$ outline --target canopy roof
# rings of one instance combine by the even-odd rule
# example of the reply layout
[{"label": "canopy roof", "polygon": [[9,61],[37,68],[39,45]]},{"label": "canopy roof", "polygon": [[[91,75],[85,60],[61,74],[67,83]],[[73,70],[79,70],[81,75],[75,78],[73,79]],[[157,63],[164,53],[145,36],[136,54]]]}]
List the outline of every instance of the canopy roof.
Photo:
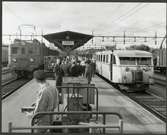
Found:
[{"label": "canopy roof", "polygon": [[[70,51],[75,49],[83,45],[90,40],[93,36],[91,35],[81,33],[69,31],[65,31],[61,32],[55,33],[44,35],[43,37],[47,40],[52,43],[60,49],[64,51]],[[74,45],[63,45],[62,42],[64,41],[73,41],[74,43]]]}]

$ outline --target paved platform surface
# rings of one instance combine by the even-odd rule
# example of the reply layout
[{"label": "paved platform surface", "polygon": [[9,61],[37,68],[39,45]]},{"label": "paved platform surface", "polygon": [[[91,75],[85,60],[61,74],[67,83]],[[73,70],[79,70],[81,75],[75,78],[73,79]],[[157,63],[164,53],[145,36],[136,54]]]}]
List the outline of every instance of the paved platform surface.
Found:
[{"label": "paved platform surface", "polygon": [[[123,117],[124,121],[124,133],[152,133],[161,134],[159,133],[165,134],[166,132],[166,124],[158,118],[153,115],[153,114],[146,110],[141,106],[114,88],[109,84],[108,83],[103,81],[101,78],[97,77],[94,77],[92,83],[94,83],[97,85],[95,86],[99,88],[99,111],[107,111],[116,112],[120,113]],[[113,121],[111,120],[110,120],[111,122]]]},{"label": "paved platform surface", "polygon": [[[155,133],[160,134],[164,133],[165,135],[165,131],[166,127],[164,122],[159,119],[139,105],[118,91],[109,84],[105,82],[101,79],[99,77],[95,76],[92,81],[93,84],[94,82],[97,88],[98,86],[99,92],[99,111],[103,111],[116,112],[120,113],[123,117],[124,121],[124,133]],[[8,129],[8,122],[12,122],[14,125],[21,126],[29,126],[30,124],[30,119],[29,119],[24,115],[26,114],[21,113],[21,107],[29,106],[35,101],[36,93],[39,89],[38,85],[36,84],[34,80],[32,80],[29,82],[14,93],[2,101],[2,131],[7,133]],[[111,123],[112,122],[117,122],[116,118],[112,117],[113,118],[107,118],[107,122]],[[52,84],[50,85],[55,85],[55,81],[51,80],[47,81]],[[106,130],[108,131],[106,132],[116,132],[114,131]]]}]

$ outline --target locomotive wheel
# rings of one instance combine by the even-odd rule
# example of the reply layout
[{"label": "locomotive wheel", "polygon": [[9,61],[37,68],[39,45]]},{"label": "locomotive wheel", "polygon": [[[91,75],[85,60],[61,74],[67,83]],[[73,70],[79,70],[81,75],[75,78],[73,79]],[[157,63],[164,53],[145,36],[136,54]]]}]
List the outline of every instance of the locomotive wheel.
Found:
[{"label": "locomotive wheel", "polygon": [[16,69],[15,73],[17,74],[17,78],[22,78],[23,76],[21,71],[17,71]]}]

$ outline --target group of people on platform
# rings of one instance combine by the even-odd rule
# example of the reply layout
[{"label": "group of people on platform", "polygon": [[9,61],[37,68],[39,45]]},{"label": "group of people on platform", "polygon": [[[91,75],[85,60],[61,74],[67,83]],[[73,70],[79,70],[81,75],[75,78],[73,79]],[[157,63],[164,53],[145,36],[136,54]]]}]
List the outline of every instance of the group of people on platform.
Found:
[{"label": "group of people on platform", "polygon": [[[37,99],[35,104],[33,114],[35,114],[39,112],[53,112],[57,107],[59,103],[59,95],[61,92],[58,87],[62,85],[63,77],[66,76],[74,76],[72,77],[85,76],[87,79],[89,84],[91,83],[92,75],[93,77],[95,72],[96,66],[95,61],[94,61],[87,59],[82,59],[81,61],[77,60],[79,59],[71,60],[67,58],[63,58],[65,59],[57,59],[57,61],[53,69],[53,71],[55,75],[56,85],[56,89],[53,87],[49,85],[50,84],[46,82],[46,75],[44,71],[45,70],[38,70],[34,72],[34,78],[39,85],[40,88],[37,95]],[[41,117],[36,121],[36,125],[50,125],[53,123],[50,121],[50,117],[47,115]],[[34,132],[40,132],[44,133],[48,131],[45,129],[39,129]]]},{"label": "group of people on platform", "polygon": [[96,65],[94,60],[86,59],[82,59],[81,61],[77,59],[73,60],[69,60],[68,58],[64,58],[63,60],[59,59],[57,59],[57,63],[55,65],[53,69],[53,71],[55,74],[56,82],[56,86],[61,86],[63,76],[74,76],[72,77],[85,76],[87,78],[88,82],[89,85],[91,83],[92,75],[93,77],[96,69]]}]

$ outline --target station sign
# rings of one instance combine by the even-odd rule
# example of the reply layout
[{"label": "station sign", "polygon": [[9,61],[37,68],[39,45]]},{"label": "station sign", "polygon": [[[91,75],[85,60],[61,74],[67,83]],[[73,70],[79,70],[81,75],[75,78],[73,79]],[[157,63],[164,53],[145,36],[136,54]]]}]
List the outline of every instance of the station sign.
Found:
[{"label": "station sign", "polygon": [[62,45],[74,45],[74,41],[62,41]]}]

